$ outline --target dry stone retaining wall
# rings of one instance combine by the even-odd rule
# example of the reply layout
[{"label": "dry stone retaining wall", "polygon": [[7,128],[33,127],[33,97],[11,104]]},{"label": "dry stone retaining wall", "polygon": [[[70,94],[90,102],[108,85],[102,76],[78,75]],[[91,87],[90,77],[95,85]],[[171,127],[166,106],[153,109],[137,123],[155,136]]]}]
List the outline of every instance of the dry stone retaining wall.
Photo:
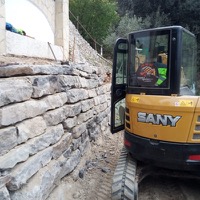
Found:
[{"label": "dry stone retaining wall", "polygon": [[80,35],[78,31],[74,25],[70,20],[69,22],[69,31],[70,29],[69,36],[69,59],[71,62],[80,63],[89,63],[96,66],[102,67],[102,65],[105,66],[111,66],[112,64],[111,62],[105,59],[96,52],[84,38]]},{"label": "dry stone retaining wall", "polygon": [[91,141],[95,140],[102,131],[110,132],[108,125],[110,109],[110,84],[107,80],[108,69],[93,66],[86,64],[76,64],[72,65],[12,65],[0,67],[0,170],[0,200],[45,200],[63,177],[64,177],[74,170]]}]

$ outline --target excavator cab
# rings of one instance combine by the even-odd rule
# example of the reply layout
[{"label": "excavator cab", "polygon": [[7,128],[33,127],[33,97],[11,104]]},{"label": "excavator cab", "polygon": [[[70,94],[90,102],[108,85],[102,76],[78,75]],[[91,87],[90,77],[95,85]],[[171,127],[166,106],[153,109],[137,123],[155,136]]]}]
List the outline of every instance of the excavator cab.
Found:
[{"label": "excavator cab", "polygon": [[[142,162],[149,166],[158,167],[171,170],[185,171],[190,172],[199,171],[200,167],[200,105],[199,94],[196,82],[197,69],[196,62],[197,47],[195,35],[180,26],[170,26],[133,32],[128,35],[127,39],[118,39],[115,45],[114,52],[111,97],[111,132],[114,133],[124,130],[124,144],[127,154],[131,156],[133,163]],[[119,176],[115,179],[119,181]],[[117,190],[113,193],[117,194]]]},{"label": "excavator cab", "polygon": [[114,48],[113,72],[112,79],[111,126],[111,132],[114,133],[124,129],[125,120],[120,119],[125,118],[123,111],[125,112],[125,96],[128,94],[162,95],[163,96],[181,96],[186,95],[195,96],[197,95],[196,80],[196,74],[197,70],[196,63],[196,56],[197,48],[195,36],[184,28],[177,26],[159,28],[141,31],[130,33],[128,39],[118,39]]}]

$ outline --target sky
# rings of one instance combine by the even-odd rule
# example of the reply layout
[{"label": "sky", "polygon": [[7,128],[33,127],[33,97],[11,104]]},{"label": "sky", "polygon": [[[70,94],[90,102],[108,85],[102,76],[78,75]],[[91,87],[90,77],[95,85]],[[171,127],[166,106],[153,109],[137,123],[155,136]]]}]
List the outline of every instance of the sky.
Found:
[{"label": "sky", "polygon": [[28,35],[35,38],[35,39],[47,42],[54,44],[54,36],[49,24],[43,13],[33,4],[27,0],[5,0],[5,8],[6,14],[5,12],[6,22],[7,22],[11,23],[15,28],[24,30],[26,33]]}]

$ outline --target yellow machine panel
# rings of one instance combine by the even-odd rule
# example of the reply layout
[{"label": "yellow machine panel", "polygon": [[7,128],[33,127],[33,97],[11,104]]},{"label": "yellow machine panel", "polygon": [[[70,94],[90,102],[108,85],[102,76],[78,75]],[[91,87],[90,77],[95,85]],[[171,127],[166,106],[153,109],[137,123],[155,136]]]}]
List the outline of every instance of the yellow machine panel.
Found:
[{"label": "yellow machine panel", "polygon": [[[149,138],[155,140],[160,140],[164,141],[185,143],[187,142],[191,143],[195,143],[200,141],[200,110],[195,110],[197,105],[200,109],[200,104],[197,97],[193,96],[163,96],[141,95],[127,94],[126,98],[126,102],[125,127],[129,132],[142,137]],[[196,126],[198,130],[194,131]]]},{"label": "yellow machine panel", "polygon": [[188,142],[196,143],[200,143],[200,101],[198,98],[198,100],[195,111],[193,121],[191,125],[191,128],[190,133],[188,138]]}]

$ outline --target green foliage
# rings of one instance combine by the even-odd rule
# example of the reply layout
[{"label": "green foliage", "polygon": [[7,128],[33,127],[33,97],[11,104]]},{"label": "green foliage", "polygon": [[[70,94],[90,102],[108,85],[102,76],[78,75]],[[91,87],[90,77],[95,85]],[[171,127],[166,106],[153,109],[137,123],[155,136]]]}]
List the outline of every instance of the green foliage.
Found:
[{"label": "green foliage", "polygon": [[[79,20],[84,27],[95,40],[99,43],[103,42],[104,46],[104,52],[109,53],[113,51],[113,47],[115,42],[117,38],[121,37],[125,37],[129,32],[146,28],[152,28],[161,26],[176,25],[180,25],[187,28],[191,31],[197,35],[199,54],[200,56],[200,1],[194,0],[125,0],[69,0],[70,10],[74,16],[79,17]],[[82,27],[79,24],[79,31],[86,40],[94,47],[94,42]],[[71,20],[76,26],[77,22],[76,19],[70,15]],[[199,61],[200,66],[200,57],[198,55]]]},{"label": "green foliage", "polygon": [[125,16],[121,18],[117,27],[113,27],[110,31],[109,35],[107,36],[103,42],[104,46],[104,51],[107,55],[111,56],[112,50],[115,43],[118,38],[126,38],[128,33],[138,30],[146,28],[148,28],[150,24],[149,23],[148,21],[143,21],[141,17],[137,18],[139,17],[134,16],[131,18],[127,15],[125,15]]},{"label": "green foliage", "polygon": [[119,10],[120,15],[123,16],[127,14],[131,17],[135,15],[142,18],[142,19],[150,24],[150,27],[166,26],[171,25],[180,25],[188,29],[192,32],[197,36],[198,48],[198,64],[200,70],[200,1],[196,0],[141,0],[118,0]]},{"label": "green foliage", "polygon": [[160,7],[158,7],[156,11],[151,13],[143,19],[143,21],[149,24],[149,28],[152,28],[164,26],[169,26],[171,22],[169,19],[169,14],[164,14],[166,13],[162,12]]},{"label": "green foliage", "polygon": [[[99,43],[101,43],[108,33],[109,27],[118,21],[119,18],[117,12],[116,13],[117,8],[117,4],[112,0],[70,0],[69,2],[70,10],[73,14],[74,16],[78,17],[78,18],[80,22],[84,27],[83,29],[83,27],[79,25],[79,31],[84,38],[91,43],[91,46],[94,42],[90,37],[91,35],[93,39]],[[77,22],[75,18],[70,15],[70,19],[76,26]],[[84,28],[86,29],[88,33],[84,30]],[[88,34],[89,32],[90,36]]]},{"label": "green foliage", "polygon": [[131,18],[127,16],[129,15],[124,15],[126,16],[122,17],[116,30],[115,30],[118,36],[121,37],[126,37],[127,35],[127,33],[133,32],[133,31],[142,29],[144,26],[143,21],[142,23],[142,18],[134,16]]},{"label": "green foliage", "polygon": [[[135,4],[134,5],[132,0],[127,0],[123,1],[118,1],[118,6],[120,7],[119,12],[122,16],[117,27],[113,28],[110,32],[110,33],[103,42],[104,43],[104,47],[106,52],[111,52],[117,38],[122,37],[126,37],[128,33],[142,29],[164,26],[170,25],[171,20],[170,22],[168,15],[169,14],[166,14],[162,11],[161,6],[157,6],[156,2],[155,5],[158,7],[153,8],[151,13],[146,14],[150,8],[148,7],[151,6],[151,5],[149,0],[139,1],[141,0],[134,0]],[[140,9],[140,15],[136,15],[134,14],[134,10],[133,8],[137,5]],[[146,3],[146,5],[142,4]]]},{"label": "green foliage", "polygon": [[128,13],[129,16],[132,17],[135,15],[138,17],[142,17],[142,19],[149,18],[150,18],[151,27],[163,26],[170,25],[181,25],[184,27],[190,27],[190,30],[197,32],[200,32],[199,30],[200,14],[200,1],[194,0],[142,0],[144,1],[138,0],[118,0],[119,10],[119,11],[121,15],[125,15]]}]

